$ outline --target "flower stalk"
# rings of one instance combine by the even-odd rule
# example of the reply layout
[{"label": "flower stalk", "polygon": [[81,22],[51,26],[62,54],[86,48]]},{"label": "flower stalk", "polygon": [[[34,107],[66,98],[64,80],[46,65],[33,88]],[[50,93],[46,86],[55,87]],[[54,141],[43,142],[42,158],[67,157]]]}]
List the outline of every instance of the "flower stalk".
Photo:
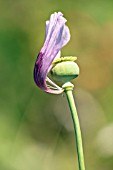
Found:
[{"label": "flower stalk", "polygon": [[68,82],[66,83],[61,87],[63,88],[67,98],[70,109],[73,122],[74,126],[75,135],[76,139],[76,145],[78,157],[78,160],[79,170],[85,170],[84,157],[82,142],[81,130],[80,127],[79,120],[77,112],[75,105],[75,104],[72,92],[74,85],[72,83]]}]

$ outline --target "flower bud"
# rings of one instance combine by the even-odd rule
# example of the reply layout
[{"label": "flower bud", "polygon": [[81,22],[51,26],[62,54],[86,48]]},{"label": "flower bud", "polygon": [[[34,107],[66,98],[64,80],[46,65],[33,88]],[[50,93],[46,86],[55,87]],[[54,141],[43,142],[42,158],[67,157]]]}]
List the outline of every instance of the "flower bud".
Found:
[{"label": "flower bud", "polygon": [[50,72],[53,79],[59,82],[66,83],[64,82],[68,82],[75,78],[79,75],[79,68],[77,64],[73,61],[63,61],[58,63],[52,66],[54,67],[50,70],[52,71]]}]

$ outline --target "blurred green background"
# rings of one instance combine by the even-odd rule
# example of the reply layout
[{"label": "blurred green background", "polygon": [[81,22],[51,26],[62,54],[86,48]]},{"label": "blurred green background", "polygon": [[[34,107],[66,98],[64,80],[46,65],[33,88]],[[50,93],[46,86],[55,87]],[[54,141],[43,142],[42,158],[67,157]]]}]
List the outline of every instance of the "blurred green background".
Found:
[{"label": "blurred green background", "polygon": [[66,47],[63,48],[62,52],[62,56],[74,55],[78,57],[77,61],[80,67],[81,74],[78,79],[74,81],[75,87],[74,91],[75,99],[79,114],[83,138],[86,167],[87,170],[113,170],[113,83],[113,0],[97,0],[93,1],[87,0],[34,0],[30,1],[26,0],[0,0],[0,84],[0,170],[72,170],[77,169],[77,159],[72,121],[65,95],[50,95],[43,92],[38,88],[36,86],[33,80],[33,70],[36,57],[43,44],[45,32],[45,21],[49,19],[50,14],[56,11],[61,11],[68,20],[67,25],[69,26],[71,33],[71,40]]}]

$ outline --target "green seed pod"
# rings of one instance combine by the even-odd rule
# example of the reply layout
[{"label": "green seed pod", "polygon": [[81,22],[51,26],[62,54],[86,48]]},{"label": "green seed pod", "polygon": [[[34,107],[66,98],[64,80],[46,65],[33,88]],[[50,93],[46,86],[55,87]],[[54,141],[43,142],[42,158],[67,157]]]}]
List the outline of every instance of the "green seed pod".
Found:
[{"label": "green seed pod", "polygon": [[[59,62],[57,58],[57,62],[55,63],[54,61],[53,66],[53,67],[50,73],[51,73],[52,78],[57,81],[59,82],[63,82],[64,83],[70,81],[75,78],[79,75],[79,69],[78,65],[74,62],[72,58],[74,57],[71,57],[69,61],[69,58],[65,60],[61,58]],[[63,58],[65,58],[64,56]]]}]

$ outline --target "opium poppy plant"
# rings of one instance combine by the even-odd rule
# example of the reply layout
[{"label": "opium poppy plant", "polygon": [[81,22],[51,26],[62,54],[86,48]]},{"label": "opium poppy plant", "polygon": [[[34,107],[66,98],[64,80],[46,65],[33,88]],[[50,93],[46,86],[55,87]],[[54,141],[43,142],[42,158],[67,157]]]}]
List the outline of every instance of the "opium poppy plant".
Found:
[{"label": "opium poppy plant", "polygon": [[[65,24],[67,20],[64,18],[62,13],[60,12],[56,12],[50,16],[50,20],[46,22],[46,31],[45,38],[43,46],[40,51],[36,60],[34,70],[34,79],[37,86],[47,93],[58,94],[62,93],[64,91],[66,94],[71,113],[74,126],[76,141],[76,145],[78,157],[79,170],[85,170],[84,159],[84,157],[82,145],[82,140],[81,133],[78,116],[73,97],[72,92],[74,86],[70,81],[75,78],[79,75],[79,68],[77,64],[75,62],[77,58],[72,56],[68,57],[61,57],[61,51],[62,47],[66,45],[70,39],[70,33],[69,29]],[[60,88],[56,83],[57,82],[62,82],[62,84]],[[55,82],[51,80],[48,76],[48,73],[50,73],[52,78]]]}]

